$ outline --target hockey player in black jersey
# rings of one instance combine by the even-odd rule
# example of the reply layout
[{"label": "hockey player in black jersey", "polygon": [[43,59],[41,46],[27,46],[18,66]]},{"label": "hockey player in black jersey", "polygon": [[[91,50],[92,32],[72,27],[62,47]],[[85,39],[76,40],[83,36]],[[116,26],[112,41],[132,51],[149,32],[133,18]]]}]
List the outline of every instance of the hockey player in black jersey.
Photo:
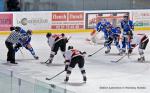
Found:
[{"label": "hockey player in black jersey", "polygon": [[46,64],[48,64],[52,63],[54,57],[57,53],[59,49],[60,49],[64,57],[64,53],[66,50],[66,44],[68,41],[67,37],[65,37],[65,34],[61,33],[63,34],[54,34],[52,35],[51,33],[47,33],[46,38],[47,36],[48,42],[47,40],[49,47],[50,45],[51,50],[50,57],[47,63],[46,61]]},{"label": "hockey player in black jersey", "polygon": [[84,64],[85,62],[84,58],[84,54],[86,54],[86,52],[82,52],[78,50],[73,48],[73,46],[69,46],[68,49],[69,50],[65,52],[65,56],[66,62],[65,69],[66,73],[67,71],[65,81],[66,83],[69,79],[69,77],[71,74],[72,69],[76,66],[77,63],[78,65],[78,66],[80,69],[83,76],[83,81],[87,82],[85,81],[87,81],[86,72],[84,68]]}]

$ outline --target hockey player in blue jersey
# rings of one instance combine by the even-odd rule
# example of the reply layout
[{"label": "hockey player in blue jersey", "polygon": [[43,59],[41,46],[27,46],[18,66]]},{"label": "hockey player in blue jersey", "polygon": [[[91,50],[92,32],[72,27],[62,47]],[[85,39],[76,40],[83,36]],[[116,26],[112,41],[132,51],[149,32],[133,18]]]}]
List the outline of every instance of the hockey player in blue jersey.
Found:
[{"label": "hockey player in blue jersey", "polygon": [[119,51],[120,53],[120,47],[119,40],[121,32],[121,31],[120,27],[113,28],[112,26],[107,26],[106,29],[108,37],[106,41],[104,42],[104,46],[106,46],[107,50],[105,52],[106,54],[110,52],[111,48],[111,45],[113,41],[115,45]]},{"label": "hockey player in blue jersey", "polygon": [[120,54],[121,49],[120,48],[119,40],[120,42],[121,29],[120,27],[117,27],[113,29],[112,28],[113,36],[114,43]]},{"label": "hockey player in blue jersey", "polygon": [[131,44],[130,43],[133,36],[133,32],[134,28],[133,21],[129,20],[129,16],[127,15],[125,15],[123,20],[121,22],[121,28],[123,29],[122,36],[122,52],[121,50],[120,54],[124,54],[126,51],[126,45],[128,49],[128,52],[130,55],[131,51]]},{"label": "hockey player in blue jersey", "polygon": [[111,26],[110,22],[106,21],[108,20],[103,19],[102,21],[97,24],[95,30],[96,28],[96,31],[100,32],[101,30],[104,34],[104,37],[106,41],[108,38],[108,36],[106,28],[107,26]]},{"label": "hockey player in blue jersey", "polygon": [[35,59],[39,59],[39,57],[35,54],[34,50],[31,45],[30,42],[31,40],[32,30],[28,30],[27,32],[24,30],[18,27],[17,29],[20,29],[21,33],[24,37],[22,40],[21,38],[17,44],[16,43],[15,49],[16,53],[20,48],[20,47],[24,47],[28,50],[29,50],[31,54],[32,54]]},{"label": "hockey player in blue jersey", "polygon": [[14,27],[15,30],[20,31],[20,32],[22,35],[26,34],[26,31],[20,27],[18,26]]}]

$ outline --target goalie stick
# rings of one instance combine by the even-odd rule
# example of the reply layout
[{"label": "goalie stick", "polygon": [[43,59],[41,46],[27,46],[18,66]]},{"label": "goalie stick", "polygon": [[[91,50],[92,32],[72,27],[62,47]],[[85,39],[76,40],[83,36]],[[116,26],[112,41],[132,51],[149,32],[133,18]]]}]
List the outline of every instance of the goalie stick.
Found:
[{"label": "goalie stick", "polygon": [[66,71],[64,70],[60,72],[54,76],[50,78],[46,77],[46,80],[52,80],[53,79],[64,72]]}]

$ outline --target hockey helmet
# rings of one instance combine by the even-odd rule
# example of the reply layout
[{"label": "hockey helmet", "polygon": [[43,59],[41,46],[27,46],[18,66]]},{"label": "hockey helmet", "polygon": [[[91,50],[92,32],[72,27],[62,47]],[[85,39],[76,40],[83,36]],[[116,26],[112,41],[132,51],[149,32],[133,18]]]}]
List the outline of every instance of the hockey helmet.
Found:
[{"label": "hockey helmet", "polygon": [[106,19],[102,19],[101,22],[102,26],[103,25],[108,21]]},{"label": "hockey helmet", "polygon": [[49,38],[52,34],[50,32],[46,34],[46,37]]},{"label": "hockey helmet", "polygon": [[126,22],[129,18],[129,14],[128,16],[127,14],[123,16],[123,17]]},{"label": "hockey helmet", "polygon": [[68,50],[73,49],[73,46],[68,46]]},{"label": "hockey helmet", "polygon": [[32,30],[27,30],[27,34],[30,35],[32,35]]},{"label": "hockey helmet", "polygon": [[20,31],[21,29],[22,28],[18,26],[16,27],[15,28],[16,31]]},{"label": "hockey helmet", "polygon": [[127,18],[130,16],[126,14],[122,17]]},{"label": "hockey helmet", "polygon": [[16,30],[15,29],[15,27],[13,25],[11,28],[10,26],[10,31]]},{"label": "hockey helmet", "polygon": [[61,34],[63,38],[65,35],[64,33]]}]

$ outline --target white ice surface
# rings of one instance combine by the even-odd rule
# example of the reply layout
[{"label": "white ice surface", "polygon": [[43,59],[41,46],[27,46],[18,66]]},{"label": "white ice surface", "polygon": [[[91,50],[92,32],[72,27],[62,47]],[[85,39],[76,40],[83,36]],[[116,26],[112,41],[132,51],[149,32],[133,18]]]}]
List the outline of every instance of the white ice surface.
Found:
[{"label": "white ice surface", "polygon": [[[22,55],[20,51],[18,51],[16,55],[16,59],[19,64],[16,66],[8,66],[3,64],[1,64],[6,62],[7,49],[5,46],[5,42],[4,42],[7,36],[7,35],[3,36],[0,36],[0,62],[1,62],[0,66],[9,69],[11,69],[17,73],[24,75],[28,77],[34,78],[44,82],[51,83],[55,84],[59,86],[75,92],[76,93],[149,93],[150,89],[150,43],[149,43],[145,52],[146,62],[147,63],[140,63],[136,61],[139,56],[138,54],[137,47],[134,51],[130,58],[126,57],[118,63],[113,63],[109,61],[114,60],[115,60],[121,57],[115,54],[119,51],[113,46],[110,54],[106,55],[107,54],[104,54],[105,49],[104,49],[91,57],[86,57],[85,60],[85,67],[87,74],[87,82],[86,84],[82,83],[82,76],[79,69],[77,65],[75,69],[73,69],[73,70],[69,80],[68,84],[64,84],[65,73],[62,74],[57,77],[51,81],[46,81],[45,78],[47,77],[51,77],[58,73],[64,69],[64,60],[62,55],[60,51],[58,53],[55,57],[52,65],[49,66],[49,67],[39,63],[46,61],[49,57],[50,52],[45,35],[33,35],[31,43],[35,51],[40,58],[39,60],[34,60],[31,54],[25,49],[20,49],[23,53]],[[68,36],[72,36],[72,37],[67,45],[72,45],[76,48],[82,51],[86,51],[88,55],[96,51],[100,48],[104,46],[102,45],[91,45],[87,42],[84,40],[88,37],[89,33],[82,33],[78,34],[67,34]],[[143,87],[146,89],[129,89],[129,87],[132,88],[139,87]],[[123,87],[125,88],[117,89],[109,89],[114,87]],[[102,87],[106,87],[103,90]],[[150,33],[146,32],[146,33],[150,34]]]}]

